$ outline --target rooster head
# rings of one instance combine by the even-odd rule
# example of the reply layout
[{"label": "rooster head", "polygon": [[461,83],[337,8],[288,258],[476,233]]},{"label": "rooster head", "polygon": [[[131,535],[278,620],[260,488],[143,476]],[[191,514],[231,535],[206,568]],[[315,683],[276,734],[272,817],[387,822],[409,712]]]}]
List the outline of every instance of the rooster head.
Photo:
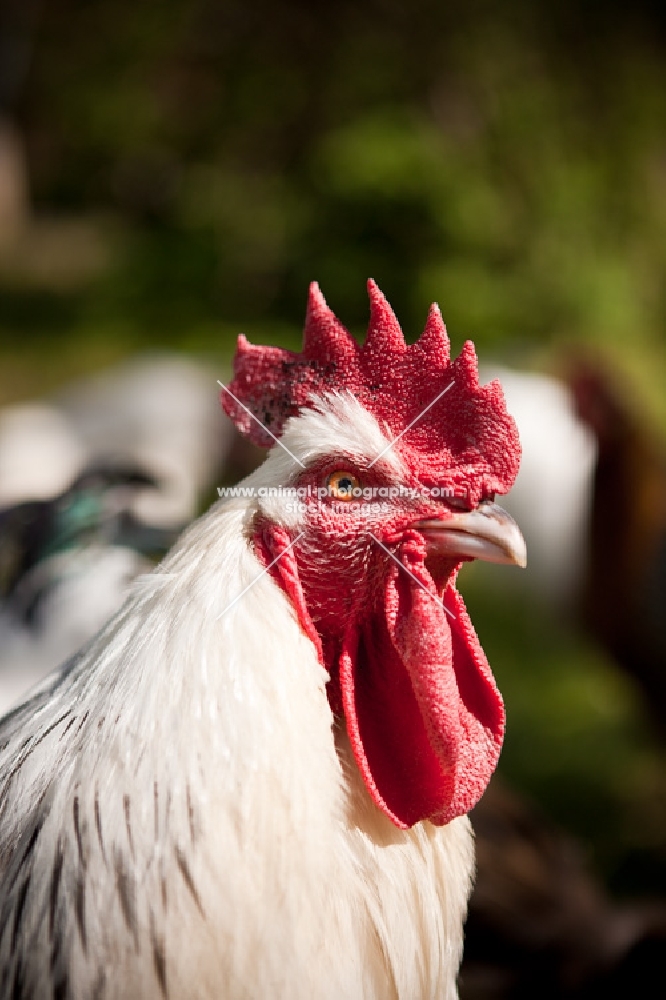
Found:
[{"label": "rooster head", "polygon": [[437,305],[432,305],[421,339],[407,346],[394,312],[374,282],[369,281],[370,321],[366,342],[360,347],[330,310],[316,284],[311,285],[302,353],[253,345],[240,336],[232,381],[221,397],[226,412],[255,444],[275,445],[262,469],[266,483],[251,524],[255,549],[289,599],[330,675],[329,698],[334,712],[344,717],[355,758],[372,800],[398,826],[406,829],[423,819],[442,825],[470,810],[484,791],[499,757],[505,724],[503,702],[455,582],[461,562],[475,558],[525,565],[525,547],[519,528],[493,499],[510,489],[518,470],[520,450],[516,425],[507,412],[499,382],[479,386],[476,358],[471,341],[451,363],[448,337]]}]

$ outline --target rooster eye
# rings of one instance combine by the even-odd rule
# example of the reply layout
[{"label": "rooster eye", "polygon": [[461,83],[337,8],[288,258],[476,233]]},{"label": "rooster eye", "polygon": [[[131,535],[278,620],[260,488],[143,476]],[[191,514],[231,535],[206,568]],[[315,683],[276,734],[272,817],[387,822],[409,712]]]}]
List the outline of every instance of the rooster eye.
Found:
[{"label": "rooster eye", "polygon": [[326,483],[330,496],[337,500],[348,501],[354,499],[353,492],[361,488],[360,480],[352,473],[346,470],[337,470],[328,476]]}]

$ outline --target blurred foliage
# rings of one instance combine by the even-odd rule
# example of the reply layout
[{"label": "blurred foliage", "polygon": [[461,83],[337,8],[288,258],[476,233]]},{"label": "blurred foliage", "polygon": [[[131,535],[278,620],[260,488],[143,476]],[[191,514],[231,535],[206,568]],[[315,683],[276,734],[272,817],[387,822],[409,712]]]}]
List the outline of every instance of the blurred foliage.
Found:
[{"label": "blurred foliage", "polygon": [[519,582],[503,592],[485,585],[483,565],[464,567],[459,584],[507,706],[508,724],[499,770],[511,783],[529,794],[557,824],[578,836],[587,849],[589,863],[617,894],[666,895],[666,774],[663,752],[657,750],[645,707],[629,677],[602,655],[591,642],[564,625],[557,615],[531,600]]},{"label": "blurred foliage", "polygon": [[[71,212],[106,212],[121,224],[114,262],[99,281],[49,311],[54,335],[110,320],[137,333],[139,339],[181,342],[197,327],[224,320],[243,325],[284,320],[300,328],[306,284],[316,277],[339,314],[357,331],[366,325],[365,277],[372,274],[384,288],[412,338],[417,335],[430,299],[439,300],[454,337],[518,357],[561,340],[601,342],[648,352],[664,371],[666,228],[666,70],[651,20],[613,5],[588,5],[586,17],[572,2],[550,7],[513,0],[499,10],[487,2],[341,3],[312,7],[304,2],[254,3],[172,0],[165,3],[51,0],[35,19],[32,64],[16,110],[28,141],[31,182],[36,205]],[[5,334],[44,330],[44,311],[9,296],[0,316]]]},{"label": "blurred foliage", "polygon": [[[145,345],[169,345],[229,360],[237,330],[259,341],[298,346],[308,282],[317,278],[337,315],[359,335],[367,321],[366,278],[373,275],[389,298],[411,340],[419,333],[430,301],[439,300],[456,348],[469,336],[481,351],[521,365],[555,365],[573,344],[600,347],[616,361],[666,432],[666,59],[666,23],[659,5],[607,3],[433,0],[355,2],[150,0],[12,0],[2,16],[7,73],[0,77],[0,99],[26,139],[34,220],[45,214],[87,219],[106,248],[101,265],[74,283],[18,280],[0,267],[0,399],[28,395]],[[595,652],[526,603],[523,609],[484,592],[471,576],[470,605],[509,704],[510,722],[503,768],[595,847],[598,865],[619,888],[641,884],[640,859],[622,875],[630,851],[653,853],[646,870],[666,883],[664,859],[655,846],[664,833],[664,787],[639,709],[618,676]]]}]

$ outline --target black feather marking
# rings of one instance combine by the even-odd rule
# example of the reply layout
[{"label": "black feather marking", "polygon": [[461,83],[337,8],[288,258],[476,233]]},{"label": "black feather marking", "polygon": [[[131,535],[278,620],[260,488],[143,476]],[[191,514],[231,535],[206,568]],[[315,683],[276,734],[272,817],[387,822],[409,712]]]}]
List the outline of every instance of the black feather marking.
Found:
[{"label": "black feather marking", "polygon": [[106,974],[104,968],[100,967],[91,995],[91,1000],[101,1000],[105,992],[106,984]]},{"label": "black feather marking", "polygon": [[163,936],[157,934],[152,911],[150,917],[150,929],[154,968],[158,981],[162,995],[166,998],[168,995],[166,973],[165,941]]},{"label": "black feather marking", "polygon": [[49,964],[53,983],[53,1000],[67,1000],[70,995],[67,965],[63,955],[64,919],[58,919],[58,901],[64,856],[61,842],[59,838],[56,850],[56,856],[51,881],[49,907],[49,933],[51,944]]},{"label": "black feather marking", "polygon": [[66,1000],[70,997],[68,976],[65,970],[54,982],[53,989],[53,1000]]},{"label": "black feather marking", "polygon": [[17,961],[15,968],[11,994],[12,1000],[28,1000],[28,995],[25,991],[24,974],[24,969],[21,961]]},{"label": "black feather marking", "polygon": [[132,934],[137,952],[139,948],[139,942],[138,923],[136,905],[136,884],[133,876],[127,867],[122,852],[118,849],[114,849],[114,865],[116,876],[116,886],[119,897],[122,913],[128,930]]},{"label": "black feather marking", "polygon": [[183,879],[195,902],[198,909],[202,916],[204,915],[198,892],[194,883],[190,869],[185,855],[181,849],[176,845],[174,849],[177,863]]},{"label": "black feather marking", "polygon": [[[33,829],[26,847],[19,863],[16,867],[6,886],[6,894],[10,893],[24,869],[28,864],[31,855],[36,843],[44,821],[44,817],[40,817],[37,821]],[[2,936],[2,930],[0,930],[0,940]]]},{"label": "black feather marking", "polygon": [[30,883],[30,875],[28,875],[23,882],[19,890],[14,913],[14,918],[11,941],[11,952],[14,953],[18,940],[19,932],[24,911],[26,899]]},{"label": "black feather marking", "polygon": [[64,857],[61,840],[59,838],[56,848],[55,858],[52,872],[49,895],[49,935],[52,943],[54,939],[54,934],[55,918],[58,902],[59,891]]},{"label": "black feather marking", "polygon": [[18,758],[6,778],[0,793],[0,809],[3,807],[12,782],[15,777],[31,754],[43,740],[47,738],[54,729],[71,714],[71,710],[68,710],[42,732],[38,737],[34,738],[30,737],[23,742],[18,752]]},{"label": "black feather marking", "polygon": [[197,837],[196,823],[194,810],[192,802],[190,785],[188,783],[186,787],[186,796],[189,828],[191,841],[193,845],[195,844]]},{"label": "black feather marking", "polygon": [[130,797],[126,793],[123,797],[123,804],[128,842],[132,859],[136,857],[135,856],[132,833],[130,819]]},{"label": "black feather marking", "polygon": [[62,740],[72,726],[77,720],[77,716],[72,716],[72,717],[63,731],[60,736],[60,742]]},{"label": "black feather marking", "polygon": [[30,747],[22,763],[36,747],[54,731],[67,717],[71,715],[71,710],[67,710],[54,722],[43,731],[34,741]]},{"label": "black feather marking", "polygon": [[42,816],[37,821],[31,834],[30,838],[20,862],[20,867],[23,867],[27,862],[35,846],[44,822],[44,817]]},{"label": "black feather marking", "polygon": [[102,855],[105,865],[108,865],[105,849],[102,831],[101,817],[99,800],[97,787],[95,790],[94,805],[95,824],[99,843]]},{"label": "black feather marking", "polygon": [[[6,786],[10,781],[16,769],[20,768],[22,765],[24,757],[24,752],[29,746],[33,737],[28,735],[22,742],[16,751],[15,755],[17,762],[9,773],[5,786],[3,786],[3,793]],[[9,742],[5,745],[9,747]]]},{"label": "black feather marking", "polygon": [[87,938],[85,922],[85,882],[83,874],[79,874],[76,882],[75,893],[75,912],[78,929],[84,954],[87,953]]},{"label": "black feather marking", "polygon": [[164,869],[163,857],[159,862],[160,876],[160,882],[162,905],[165,913],[167,909],[167,884]]},{"label": "black feather marking", "polygon": [[83,716],[78,726],[76,735],[78,735],[82,728],[86,722],[89,716],[89,711],[86,711]]},{"label": "black feather marking", "polygon": [[67,971],[60,960],[61,960],[63,944],[63,925],[61,920],[55,926],[52,940],[50,958],[50,968],[51,972],[54,977],[54,983],[60,980],[64,980],[65,988],[67,984]]},{"label": "black feather marking", "polygon": [[85,870],[87,863],[84,853],[80,821],[80,807],[78,794],[76,794],[73,801],[73,819],[76,839],[78,850],[79,862],[82,868]]}]

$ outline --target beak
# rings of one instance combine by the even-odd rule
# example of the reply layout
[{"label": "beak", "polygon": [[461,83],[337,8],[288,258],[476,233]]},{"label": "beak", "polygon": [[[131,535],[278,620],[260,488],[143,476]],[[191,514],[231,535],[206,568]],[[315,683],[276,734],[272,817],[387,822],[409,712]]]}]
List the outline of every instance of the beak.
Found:
[{"label": "beak", "polygon": [[516,565],[525,568],[527,560],[526,544],[518,526],[511,516],[501,507],[493,502],[486,501],[481,503],[476,509],[468,512],[453,511],[446,520],[432,519],[416,522],[412,525],[425,536],[429,553],[455,558],[468,558],[479,559],[495,563]]}]

